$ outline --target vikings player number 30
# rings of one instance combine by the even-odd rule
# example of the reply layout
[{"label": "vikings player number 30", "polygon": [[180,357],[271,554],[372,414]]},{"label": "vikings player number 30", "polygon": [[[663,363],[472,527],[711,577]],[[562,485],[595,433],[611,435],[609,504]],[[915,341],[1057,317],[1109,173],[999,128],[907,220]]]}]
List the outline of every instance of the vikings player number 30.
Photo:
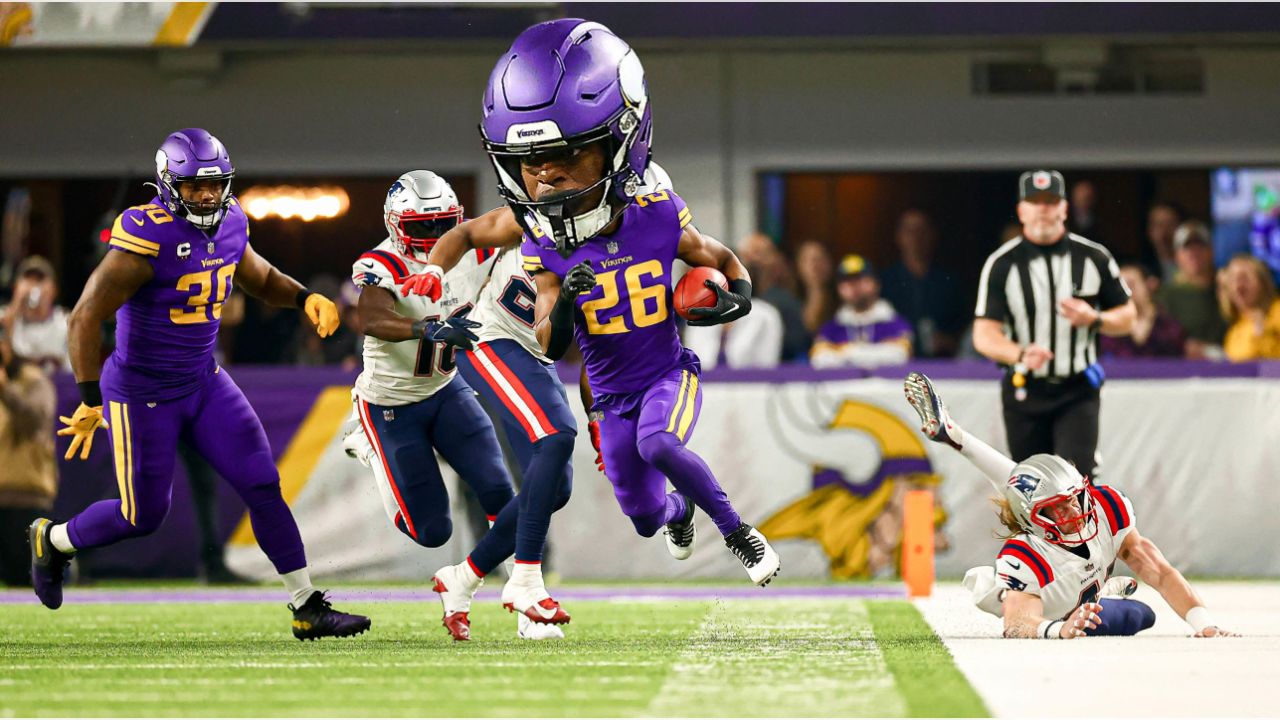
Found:
[{"label": "vikings player number 30", "polygon": [[[40,518],[29,529],[35,590],[42,603],[54,610],[61,605],[65,570],[74,552],[154,533],[168,512],[178,439],[182,436],[238,493],[247,507],[256,539],[276,569],[293,600],[293,634],[300,639],[359,634],[371,626],[368,618],[334,611],[322,592],[312,587],[297,525],[281,494],[279,477],[262,424],[238,387],[212,357],[224,304],[234,286],[274,306],[302,308],[323,338],[338,328],[338,313],[331,300],[310,292],[256,254],[250,245],[248,220],[231,191],[235,173],[225,146],[209,132],[193,128],[170,134],[156,155],[156,198],[119,215],[111,231],[108,253],[93,272],[69,320],[69,352],[83,401],[58,434],[73,438],[65,458],[87,459],[96,429],[109,428],[120,498],[96,502],[63,524]],[[117,321],[115,350],[101,363],[101,324],[114,313]]]}]

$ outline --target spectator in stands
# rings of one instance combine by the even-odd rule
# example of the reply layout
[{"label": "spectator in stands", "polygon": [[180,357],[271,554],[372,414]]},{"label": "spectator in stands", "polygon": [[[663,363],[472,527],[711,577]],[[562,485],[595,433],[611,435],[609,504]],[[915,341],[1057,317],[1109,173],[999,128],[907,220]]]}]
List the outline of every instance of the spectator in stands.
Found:
[{"label": "spectator in stands", "polygon": [[936,230],[929,216],[920,209],[909,209],[900,216],[895,235],[900,261],[885,270],[880,277],[884,299],[912,325],[914,340],[913,355],[920,357],[949,357],[955,354],[967,316],[962,301],[959,287],[950,274],[933,264],[936,239]]},{"label": "spectator in stands", "polygon": [[1128,336],[1114,336],[1102,335],[1099,340],[1101,354],[1105,357],[1136,358],[1161,357],[1182,358],[1186,353],[1187,336],[1182,327],[1163,309],[1154,302],[1153,294],[1159,286],[1159,280],[1144,265],[1133,263],[1121,267],[1121,277],[1130,290],[1138,314]]},{"label": "spectator in stands", "polygon": [[1162,284],[1155,296],[1156,300],[1184,330],[1188,336],[1187,357],[1194,359],[1224,359],[1221,345],[1227,329],[1218,301],[1210,231],[1202,222],[1188,221],[1179,226],[1174,236],[1175,260],[1178,268],[1172,280]]},{"label": "spectator in stands", "polygon": [[826,321],[830,319],[835,309],[835,294],[833,290],[833,262],[830,252],[824,244],[814,240],[802,242],[796,252],[796,266],[804,301],[804,323],[809,332],[816,334]]},{"label": "spectator in stands", "polygon": [[57,466],[55,458],[53,428],[57,393],[52,383],[39,366],[15,355],[7,337],[0,336],[0,582],[10,585],[30,586],[30,558],[25,528],[52,509],[57,489]]},{"label": "spectator in stands", "polygon": [[837,268],[837,290],[841,303],[833,318],[820,329],[811,353],[811,363],[818,368],[846,366],[871,367],[904,363],[910,357],[911,331],[909,323],[895,312],[891,304],[880,297],[880,286],[873,267],[860,255],[846,255]]},{"label": "spectator in stands", "polygon": [[801,360],[807,357],[813,336],[804,323],[804,305],[795,291],[796,281],[788,260],[769,237],[761,233],[753,233],[743,240],[739,247],[739,257],[748,268],[753,282],[753,298],[762,298],[776,309],[780,316],[783,328],[781,357],[784,362]]},{"label": "spectator in stands", "polygon": [[1222,314],[1230,325],[1223,344],[1226,356],[1233,362],[1280,358],[1280,303],[1271,274],[1262,261],[1250,254],[1241,254],[1232,258],[1223,273],[1224,278],[1219,291]]},{"label": "spectator in stands", "polygon": [[40,256],[30,256],[23,260],[17,268],[12,302],[6,307],[0,319],[15,354],[40,367],[48,373],[70,369],[67,347],[67,310],[56,304],[58,289],[55,272],[49,261]]},{"label": "spectator in stands", "polygon": [[1179,206],[1166,202],[1158,202],[1149,209],[1147,225],[1147,237],[1152,255],[1151,266],[1155,274],[1164,282],[1172,280],[1177,268],[1174,256],[1174,236],[1183,219],[1183,214]]},{"label": "spectator in stands", "polygon": [[1072,187],[1069,206],[1070,212],[1067,225],[1070,232],[1083,236],[1100,244],[1106,245],[1105,234],[1099,226],[1096,212],[1097,208],[1097,195],[1095,186],[1089,180],[1081,180]]}]

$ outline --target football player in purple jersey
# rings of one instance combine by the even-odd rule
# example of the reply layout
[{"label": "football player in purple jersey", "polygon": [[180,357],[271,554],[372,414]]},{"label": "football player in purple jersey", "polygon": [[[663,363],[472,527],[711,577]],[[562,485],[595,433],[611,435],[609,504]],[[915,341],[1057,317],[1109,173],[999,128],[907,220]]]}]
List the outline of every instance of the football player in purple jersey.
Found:
[{"label": "football player in purple jersey", "polygon": [[[671,307],[672,264],[677,257],[691,265],[717,267],[730,281],[729,291],[709,283],[719,297],[715,307],[694,310],[698,326],[730,322],[750,312],[751,285],[745,267],[728,248],[697,231],[684,201],[671,190],[644,188],[650,157],[652,118],[642,66],[633,50],[605,26],[577,19],[565,19],[535,25],[520,35],[494,68],[483,101],[482,134],[507,206],[457,228],[467,247],[502,246],[523,235],[523,265],[536,281],[535,318],[538,339],[548,358],[559,359],[575,336],[582,351],[600,425],[602,459],[621,508],[642,536],[652,536],[665,525],[670,539],[685,555],[692,550],[694,505],[707,512],[754,582],[763,586],[779,572],[779,557],[757,530],[741,520],[704,461],[686,448],[701,406],[698,358],[681,345]],[[407,284],[413,292],[438,293],[440,268],[429,268]],[[436,250],[453,249],[445,236]],[[665,492],[668,477],[678,492]]]},{"label": "football player in purple jersey", "polygon": [[[234,286],[274,306],[302,308],[322,338],[334,333],[340,320],[334,303],[310,291],[259,256],[250,246],[247,217],[230,191],[235,170],[222,143],[204,129],[184,129],[168,136],[156,154],[157,196],[148,204],[127,209],[113,224],[107,254],[92,274],[69,320],[68,349],[83,401],[58,434],[72,437],[65,459],[87,459],[97,428],[109,429],[120,499],[97,502],[62,524],[41,517],[29,527],[35,592],[49,609],[61,607],[66,567],[76,550],[107,545],[155,532],[169,511],[177,444],[180,438],[210,462],[214,469],[231,483],[246,504],[257,541],[275,567],[292,598],[293,632],[298,639],[355,635],[371,627],[369,618],[338,612],[312,585],[297,524],[281,494],[279,475],[261,422],[235,383],[212,357],[224,305]],[[100,327],[114,313],[117,322],[115,351],[102,363]]]}]

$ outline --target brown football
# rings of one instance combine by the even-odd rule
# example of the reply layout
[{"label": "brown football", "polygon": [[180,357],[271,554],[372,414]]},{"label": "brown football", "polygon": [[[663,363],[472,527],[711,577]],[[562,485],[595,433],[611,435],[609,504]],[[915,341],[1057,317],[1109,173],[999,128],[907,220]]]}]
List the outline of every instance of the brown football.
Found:
[{"label": "brown football", "polygon": [[677,313],[686,320],[696,319],[696,316],[691,316],[688,311],[694,308],[709,308],[715,306],[717,299],[716,293],[705,285],[705,280],[711,280],[724,289],[729,290],[728,282],[725,276],[715,268],[699,266],[693,268],[682,277],[674,290],[674,304]]}]

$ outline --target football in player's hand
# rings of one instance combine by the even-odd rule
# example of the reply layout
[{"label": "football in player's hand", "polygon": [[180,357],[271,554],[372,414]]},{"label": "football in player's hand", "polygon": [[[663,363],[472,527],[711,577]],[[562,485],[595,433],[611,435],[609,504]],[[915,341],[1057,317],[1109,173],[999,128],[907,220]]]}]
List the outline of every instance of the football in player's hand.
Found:
[{"label": "football in player's hand", "polygon": [[696,319],[696,316],[688,314],[690,309],[697,308],[711,308],[717,304],[717,294],[710,288],[706,287],[705,281],[710,280],[725,290],[729,289],[727,278],[718,270],[714,268],[701,266],[693,268],[682,277],[674,290],[674,304],[677,313],[686,320]]}]

